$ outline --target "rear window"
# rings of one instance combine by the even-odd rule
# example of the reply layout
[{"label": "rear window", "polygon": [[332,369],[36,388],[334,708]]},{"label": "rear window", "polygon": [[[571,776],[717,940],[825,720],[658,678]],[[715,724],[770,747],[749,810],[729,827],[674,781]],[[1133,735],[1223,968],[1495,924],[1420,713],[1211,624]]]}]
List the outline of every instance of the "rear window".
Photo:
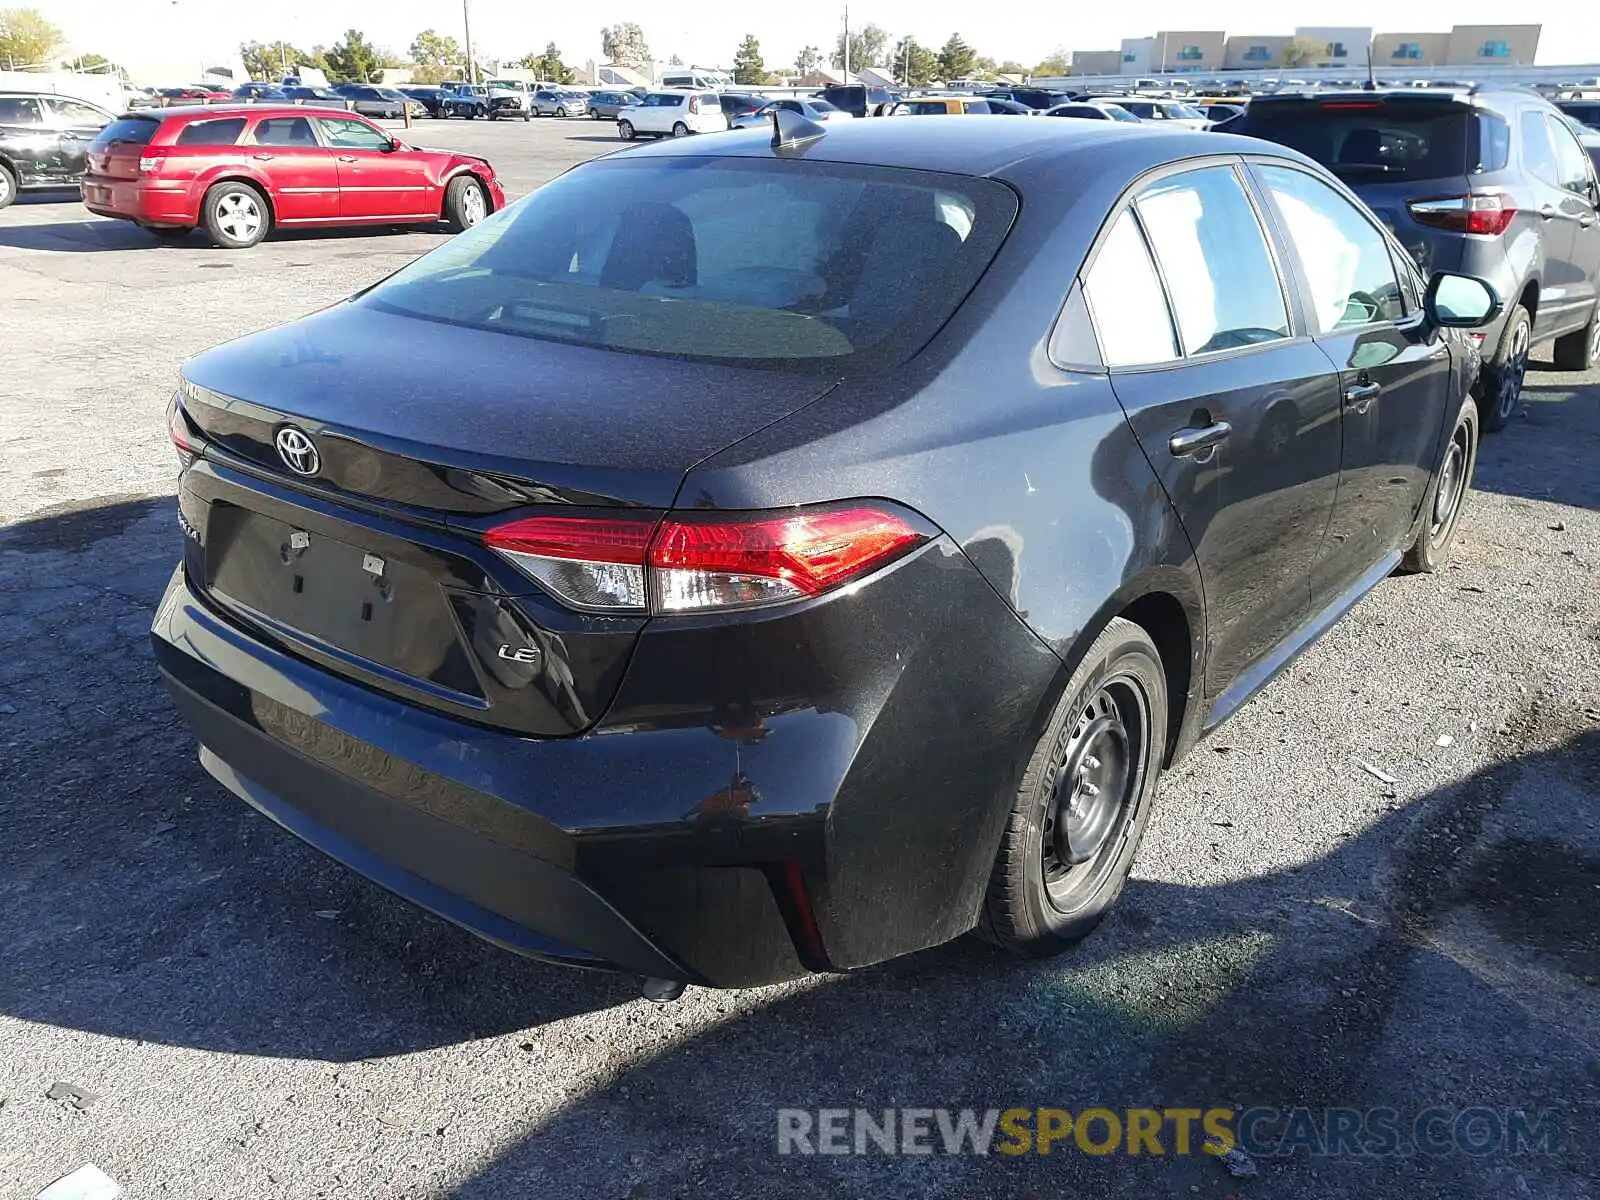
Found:
[{"label": "rear window", "polygon": [[1478,168],[1477,125],[1472,110],[1463,105],[1399,104],[1362,100],[1255,104],[1248,107],[1241,132],[1287,145],[1320,162],[1351,184],[1453,178]]},{"label": "rear window", "polygon": [[188,124],[180,133],[174,142],[178,145],[230,146],[237,143],[246,123],[242,117],[225,119],[198,121]]},{"label": "rear window", "polygon": [[159,119],[143,117],[124,117],[110,123],[99,132],[91,144],[91,148],[103,148],[113,145],[144,145],[149,143],[159,126]]},{"label": "rear window", "polygon": [[648,354],[785,369],[862,370],[903,361],[923,345],[954,311],[996,253],[1018,209],[1014,192],[993,180],[845,164],[702,158],[637,159],[591,163],[559,178],[516,205],[484,221],[380,284],[359,301],[403,314],[528,337]]}]

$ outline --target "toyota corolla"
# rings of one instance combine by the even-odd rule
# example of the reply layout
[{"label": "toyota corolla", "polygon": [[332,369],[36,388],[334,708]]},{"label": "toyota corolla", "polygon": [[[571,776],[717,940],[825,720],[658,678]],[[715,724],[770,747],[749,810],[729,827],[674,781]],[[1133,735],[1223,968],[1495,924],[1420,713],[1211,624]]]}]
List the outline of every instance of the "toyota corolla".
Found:
[{"label": "toyota corolla", "polygon": [[1500,300],[1468,276],[1421,278],[1385,230],[1340,182],[1297,152],[1251,140],[1092,122],[847,122],[824,127],[781,113],[779,128],[658,144],[581,166],[343,304],[208,352],[186,365],[169,424],[180,458],[183,555],[153,624],[155,653],[210,772],[238,796],[333,858],[504,947],[539,958],[639,973],[663,996],[689,982],[732,987],[865,966],[977,930],[1021,955],[1053,953],[1086,936],[1122,890],[1163,772],[1391,572],[1438,568],[1457,525],[1478,445],[1469,328],[1493,318]]}]

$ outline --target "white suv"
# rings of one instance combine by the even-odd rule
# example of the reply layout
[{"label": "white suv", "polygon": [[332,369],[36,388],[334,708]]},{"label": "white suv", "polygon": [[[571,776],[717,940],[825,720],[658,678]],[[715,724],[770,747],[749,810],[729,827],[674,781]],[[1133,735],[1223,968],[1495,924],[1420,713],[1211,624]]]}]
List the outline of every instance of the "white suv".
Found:
[{"label": "white suv", "polygon": [[704,90],[675,89],[649,93],[636,102],[621,109],[617,117],[619,136],[624,140],[632,140],[636,135],[673,136],[726,131],[728,123],[722,109],[718,93]]}]

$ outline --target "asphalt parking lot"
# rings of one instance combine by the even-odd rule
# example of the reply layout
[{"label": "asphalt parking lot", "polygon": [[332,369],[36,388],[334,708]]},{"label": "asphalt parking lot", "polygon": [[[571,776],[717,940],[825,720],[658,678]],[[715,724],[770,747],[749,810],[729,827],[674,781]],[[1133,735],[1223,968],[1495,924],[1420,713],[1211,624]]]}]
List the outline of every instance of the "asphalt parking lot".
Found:
[{"label": "asphalt parking lot", "polygon": [[[443,241],[444,233],[289,234],[242,253],[153,240],[61,196],[28,197],[0,215],[0,1192],[27,1198],[68,1170],[96,1162],[133,1197],[862,1196],[1593,1197],[1600,1141],[1600,377],[1535,370],[1522,416],[1486,444],[1451,566],[1436,577],[1393,578],[1168,777],[1134,877],[1117,913],[1072,958],[1019,965],[967,939],[875,970],[736,994],[695,990],[665,1008],[638,999],[631,982],[524,963],[406,905],[301,846],[211,782],[156,678],[145,630],[179,549],[164,411],[180,362],[205,347],[331,303]],[[1211,1155],[1090,1156],[1063,1142],[1047,1157],[779,1156],[778,1108],[1294,1108],[1396,1109],[1402,1129],[1429,1108],[1554,1115],[1560,1136],[1540,1150],[1253,1158],[1240,1178]],[[609,122],[419,123],[410,140],[487,154],[514,196],[618,144]],[[56,1082],[82,1089],[93,1101],[47,1096]]]}]

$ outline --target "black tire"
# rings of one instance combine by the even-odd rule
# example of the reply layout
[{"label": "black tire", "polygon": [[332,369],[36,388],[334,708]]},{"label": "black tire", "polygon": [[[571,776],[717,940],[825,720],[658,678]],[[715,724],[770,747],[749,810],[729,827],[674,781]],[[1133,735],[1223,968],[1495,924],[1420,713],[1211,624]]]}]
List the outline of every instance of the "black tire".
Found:
[{"label": "black tire", "polygon": [[16,175],[7,164],[0,163],[0,210],[7,208],[15,201],[19,191],[19,183]]},{"label": "black tire", "polygon": [[1480,414],[1477,402],[1470,397],[1463,402],[1451,431],[1444,457],[1430,485],[1416,541],[1406,554],[1400,569],[1404,573],[1434,573],[1446,563],[1475,468],[1479,445]]},{"label": "black tire", "polygon": [[264,195],[251,185],[235,181],[227,181],[213,186],[206,194],[202,207],[202,226],[217,245],[229,249],[242,249],[257,245],[272,227],[270,207]]},{"label": "black tire", "polygon": [[443,217],[452,231],[459,232],[476,224],[489,213],[489,202],[487,193],[482,182],[470,174],[463,174],[451,180],[446,190]]},{"label": "black tire", "polygon": [[[1095,640],[1073,674],[1027,766],[1005,829],[980,916],[979,931],[983,937],[1021,956],[1039,957],[1062,952],[1088,935],[1120,895],[1150,816],[1164,752],[1168,717],[1166,681],[1156,646],[1142,627],[1116,617]],[[1071,779],[1070,794],[1061,794],[1057,783]]]},{"label": "black tire", "polygon": [[1558,338],[1553,342],[1553,357],[1555,366],[1560,370],[1575,371],[1585,371],[1600,365],[1600,302],[1596,307],[1587,325],[1583,328]]},{"label": "black tire", "polygon": [[526,123],[530,121],[531,117],[531,113],[525,110],[522,114],[522,120]]},{"label": "black tire", "polygon": [[679,138],[688,136],[690,131],[686,123],[680,121],[674,124],[671,131],[671,135],[675,138]]},{"label": "black tire", "polygon": [[554,115],[558,118],[564,119],[569,115],[567,109],[563,106],[558,106]]},{"label": "black tire", "polygon": [[628,120],[618,120],[618,135],[621,140],[628,141],[634,140],[635,132],[633,125]]},{"label": "black tire", "polygon": [[1478,402],[1482,430],[1486,433],[1498,432],[1508,424],[1520,405],[1532,335],[1532,318],[1524,306],[1518,302],[1512,309],[1493,357],[1485,361],[1473,390]]}]

